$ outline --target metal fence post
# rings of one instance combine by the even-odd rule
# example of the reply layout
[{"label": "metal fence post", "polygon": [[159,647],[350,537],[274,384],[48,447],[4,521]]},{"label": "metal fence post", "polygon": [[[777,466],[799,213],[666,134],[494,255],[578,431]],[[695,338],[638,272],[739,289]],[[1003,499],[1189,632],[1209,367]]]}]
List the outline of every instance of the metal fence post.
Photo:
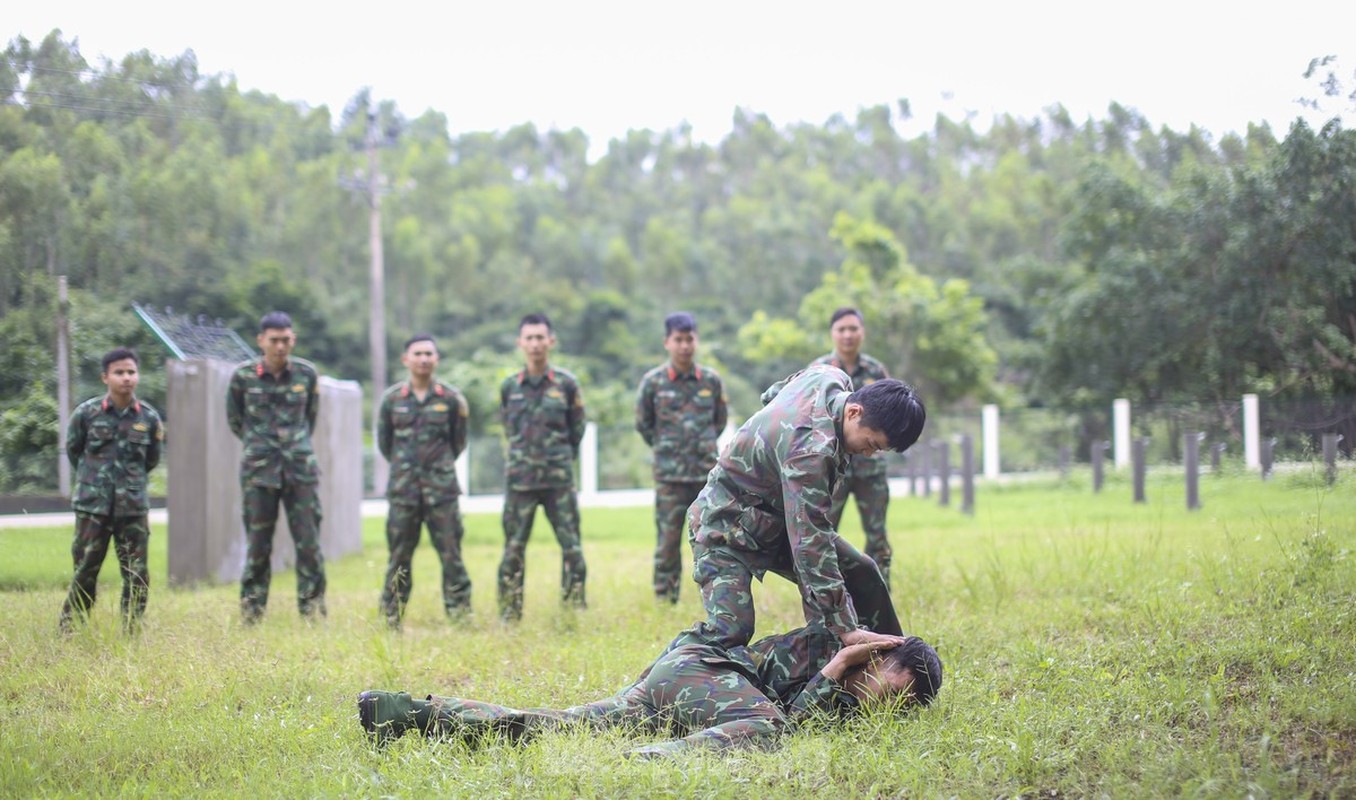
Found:
[{"label": "metal fence post", "polygon": [[937,455],[937,471],[939,478],[939,505],[945,507],[950,505],[950,491],[949,480],[950,474],[949,453],[949,443],[942,441],[933,442]]},{"label": "metal fence post", "polygon": [[1199,497],[1199,447],[1206,435],[1201,432],[1187,432],[1183,436],[1186,497],[1186,504],[1189,511],[1201,508]]},{"label": "metal fence post", "polygon": [[975,498],[974,459],[974,449],[972,436],[964,433],[960,438],[960,442],[962,462],[962,490],[963,488],[961,511],[966,514],[973,515]]},{"label": "metal fence post", "polygon": [[1133,481],[1134,503],[1146,503],[1145,486],[1145,481],[1147,469],[1146,459],[1149,437],[1138,437],[1132,441],[1131,451],[1133,474]]},{"label": "metal fence post", "polygon": [[1104,480],[1104,460],[1105,454],[1110,448],[1110,441],[1094,441],[1090,447],[1090,456],[1093,478],[1093,490],[1096,494],[1101,491]]}]

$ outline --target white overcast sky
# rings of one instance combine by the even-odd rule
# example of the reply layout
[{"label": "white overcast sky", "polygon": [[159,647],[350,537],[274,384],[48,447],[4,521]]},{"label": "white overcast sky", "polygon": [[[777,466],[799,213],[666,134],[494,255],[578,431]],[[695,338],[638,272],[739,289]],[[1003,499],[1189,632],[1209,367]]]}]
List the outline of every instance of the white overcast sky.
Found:
[{"label": "white overcast sky", "polygon": [[[337,112],[364,85],[412,118],[431,108],[447,115],[452,133],[503,129],[529,120],[542,128],[582,128],[596,151],[630,128],[668,129],[687,121],[698,138],[715,142],[729,131],[735,106],[768,114],[778,126],[800,121],[821,123],[837,112],[852,118],[860,107],[909,99],[917,121],[901,129],[909,135],[929,126],[939,111],[958,121],[970,113],[979,127],[1003,111],[1029,119],[1060,102],[1079,120],[1103,117],[1111,100],[1139,110],[1154,125],[1184,130],[1194,123],[1217,136],[1266,120],[1281,137],[1302,109],[1293,101],[1318,91],[1300,76],[1312,56],[1338,54],[1350,91],[1356,56],[1356,0],[1282,3],[1146,0],[1120,3],[974,0],[967,2],[753,2],[697,0],[663,3],[609,0],[332,3],[245,0],[200,4],[154,0],[15,0],[0,17],[7,40],[21,34],[36,41],[56,27],[93,63],[143,49],[164,57],[194,50],[202,73],[233,73],[241,85]],[[1320,123],[1342,109],[1335,106],[1313,120]]]}]

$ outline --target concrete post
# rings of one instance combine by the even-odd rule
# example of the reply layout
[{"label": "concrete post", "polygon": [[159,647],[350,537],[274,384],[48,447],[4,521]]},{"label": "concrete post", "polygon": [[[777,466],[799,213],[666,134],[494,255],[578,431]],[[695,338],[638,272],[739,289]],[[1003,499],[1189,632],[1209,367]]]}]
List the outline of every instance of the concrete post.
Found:
[{"label": "concrete post", "polygon": [[[170,583],[180,585],[202,581],[237,582],[246,554],[239,477],[241,445],[226,425],[225,411],[226,394],[233,365],[216,360],[172,360],[167,361],[167,457],[169,536],[168,545]],[[357,383],[320,378],[320,411],[313,439],[321,476],[319,491],[322,510],[321,547],[326,559],[361,550],[362,444],[361,393]],[[273,564],[276,571],[294,564],[295,553],[283,512],[275,532]]]},{"label": "concrete post", "polygon": [[470,490],[470,455],[471,443],[468,441],[466,449],[458,456],[455,462],[454,467],[456,471],[460,488],[463,495],[469,494]]},{"label": "concrete post", "polygon": [[1149,440],[1147,437],[1137,437],[1132,444],[1133,496],[1134,502],[1139,503],[1146,502],[1145,486],[1147,469],[1147,448]]},{"label": "concrete post", "polygon": [[1131,408],[1129,399],[1115,399],[1113,403],[1113,436],[1114,446],[1113,455],[1115,467],[1119,470],[1130,464],[1132,459],[1131,426]]},{"label": "concrete post", "polygon": [[933,445],[936,451],[936,469],[939,479],[939,505],[945,507],[950,505],[950,490],[949,479],[950,475],[949,450],[949,444],[944,441],[936,441]]},{"label": "concrete post", "polygon": [[1000,475],[1001,469],[999,435],[1000,421],[999,407],[995,404],[986,404],[982,409],[982,448],[984,472],[985,479],[997,479]]},{"label": "concrete post", "polygon": [[1274,452],[1274,448],[1278,440],[1274,437],[1270,437],[1261,441],[1260,466],[1261,478],[1266,481],[1270,476],[1273,470]]},{"label": "concrete post", "polygon": [[1110,442],[1104,441],[1094,441],[1090,446],[1090,461],[1092,470],[1094,494],[1100,492],[1104,482],[1104,460],[1105,454],[1110,447]]},{"label": "concrete post", "polygon": [[1339,434],[1322,434],[1322,450],[1325,469],[1326,481],[1329,486],[1336,482],[1336,468],[1337,448],[1338,444],[1344,437]]},{"label": "concrete post", "polygon": [[1261,464],[1260,455],[1260,419],[1258,395],[1254,394],[1246,394],[1242,396],[1244,453],[1245,467],[1249,469],[1259,469]]}]

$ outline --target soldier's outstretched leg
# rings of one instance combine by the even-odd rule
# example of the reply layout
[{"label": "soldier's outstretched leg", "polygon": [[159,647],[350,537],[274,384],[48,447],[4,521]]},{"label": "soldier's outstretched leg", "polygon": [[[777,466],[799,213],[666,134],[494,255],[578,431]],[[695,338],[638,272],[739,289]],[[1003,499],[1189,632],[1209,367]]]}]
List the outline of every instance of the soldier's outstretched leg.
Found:
[{"label": "soldier's outstretched leg", "polygon": [[442,570],[442,593],[445,612],[450,616],[463,615],[470,611],[471,581],[463,562],[461,551],[464,528],[458,500],[454,497],[449,501],[434,505],[428,510],[427,521],[430,538],[440,559]]},{"label": "soldier's outstretched leg", "polygon": [[648,724],[653,715],[627,696],[619,695],[596,702],[561,710],[538,708],[520,710],[480,701],[430,695],[423,699],[412,698],[408,693],[369,690],[358,695],[360,725],[380,743],[414,730],[431,737],[459,737],[472,746],[485,737],[499,735],[515,742],[523,742],[537,733],[584,724],[595,730],[624,725],[641,727]]},{"label": "soldier's outstretched leg", "polygon": [[859,551],[839,535],[835,543],[835,549],[845,589],[851,598],[860,623],[875,632],[896,636],[903,635],[902,629],[893,605],[888,585],[874,561]]},{"label": "soldier's outstretched leg", "polygon": [[498,571],[498,597],[500,616],[506,621],[518,621],[522,615],[525,562],[525,549],[531,533],[538,503],[537,493],[511,489],[506,495],[502,517],[502,523],[505,539],[504,549]]},{"label": "soldier's outstretched leg", "polygon": [[280,489],[257,486],[243,486],[242,491],[242,512],[246,534],[246,556],[241,581],[241,593],[240,597],[242,617],[246,624],[253,624],[261,618],[267,605],[271,580],[271,555],[281,493]]},{"label": "soldier's outstretched leg", "polygon": [[323,554],[320,544],[320,526],[322,515],[316,482],[293,482],[284,487],[282,498],[286,508],[290,532],[296,548],[296,558],[297,602],[299,611],[303,617],[325,616],[327,612],[325,604],[326,580]]},{"label": "soldier's outstretched leg", "polygon": [[390,503],[388,510],[386,533],[389,554],[380,601],[380,606],[387,624],[395,629],[399,627],[405,606],[408,602],[412,586],[411,569],[412,556],[420,538],[420,529],[423,519],[420,506],[401,503]]},{"label": "soldier's outstretched leg", "polygon": [[561,551],[562,562],[561,579],[561,591],[562,603],[575,608],[586,608],[585,586],[587,569],[581,547],[580,519],[576,493],[572,487],[547,490],[543,504],[546,515],[552,526]]},{"label": "soldier's outstretched leg", "polygon": [[148,551],[149,532],[147,516],[143,515],[134,517],[120,517],[115,519],[113,536],[122,579],[122,591],[120,607],[125,628],[129,631],[135,630],[144,615],[147,604],[149,586]]},{"label": "soldier's outstretched leg", "polygon": [[60,626],[63,631],[69,631],[74,617],[84,620],[97,595],[97,579],[108,548],[112,521],[111,517],[94,515],[77,511],[74,536],[71,550],[74,567],[74,573],[60,616]]}]

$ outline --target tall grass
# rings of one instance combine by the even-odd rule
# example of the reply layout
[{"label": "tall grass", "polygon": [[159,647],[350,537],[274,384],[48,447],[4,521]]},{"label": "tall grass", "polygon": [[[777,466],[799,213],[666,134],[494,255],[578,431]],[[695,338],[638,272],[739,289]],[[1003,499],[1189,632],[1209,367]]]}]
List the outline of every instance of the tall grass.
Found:
[{"label": "tall grass", "polygon": [[[1203,510],[1187,512],[1179,478],[1151,473],[1148,504],[1134,505],[1127,486],[1114,482],[1096,496],[1079,479],[1066,484],[982,487],[973,518],[918,498],[895,498],[890,511],[896,602],[906,627],[935,643],[947,665],[946,683],[935,707],[903,717],[874,713],[838,729],[804,729],[771,751],[634,763],[622,755],[638,741],[623,733],[548,735],[523,748],[493,744],[478,750],[406,736],[381,752],[368,746],[356,723],[354,695],[369,687],[469,696],[517,705],[565,705],[609,694],[645,666],[671,635],[700,614],[691,584],[677,608],[655,604],[649,586],[653,537],[650,509],[584,510],[589,609],[573,614],[558,605],[559,555],[543,519],[529,548],[525,619],[506,628],[493,615],[494,575],[502,540],[496,516],[468,516],[465,555],[473,579],[475,618],[450,624],[440,611],[436,558],[426,543],[416,556],[414,594],[403,635],[381,625],[376,600],[386,557],[380,519],[366,521],[364,553],[329,564],[329,618],[313,626],[297,618],[292,574],[276,575],[268,617],[255,629],[239,625],[235,586],[166,589],[164,530],[153,531],[151,601],[144,632],[129,640],[116,624],[117,568],[110,555],[91,624],[68,639],[56,634],[56,619],[70,569],[68,530],[0,531],[0,583],[7,619],[0,631],[0,796],[534,796],[870,797],[881,796],[1352,796],[1356,789],[1356,497],[1348,475],[1332,489],[1308,472],[1263,483],[1246,475],[1202,480]],[[775,577],[755,589],[760,633],[802,623],[795,588]],[[844,532],[860,543],[860,529],[850,509]]]}]

